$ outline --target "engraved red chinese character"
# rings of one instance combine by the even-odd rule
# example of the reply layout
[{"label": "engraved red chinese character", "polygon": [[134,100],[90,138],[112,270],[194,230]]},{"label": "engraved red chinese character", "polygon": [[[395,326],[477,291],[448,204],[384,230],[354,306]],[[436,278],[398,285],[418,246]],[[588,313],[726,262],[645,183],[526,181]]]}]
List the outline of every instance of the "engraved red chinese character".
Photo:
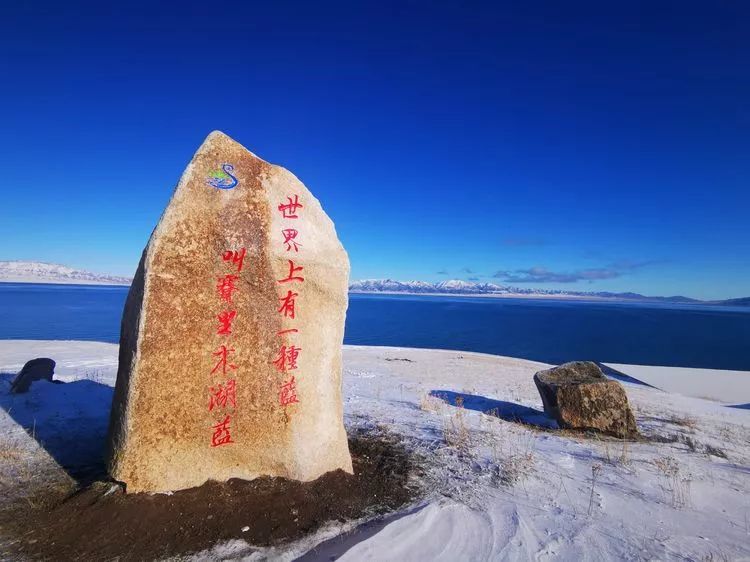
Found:
[{"label": "engraved red chinese character", "polygon": [[219,369],[221,368],[222,373],[226,375],[227,367],[233,370],[237,369],[237,366],[228,362],[228,355],[236,350],[228,348],[227,349],[226,345],[221,345],[217,351],[212,354],[220,358],[211,372],[211,374],[215,373]]},{"label": "engraved red chinese character", "polygon": [[287,196],[288,204],[279,204],[278,209],[282,214],[283,218],[298,218],[298,215],[296,215],[297,209],[301,208],[304,206],[298,202],[298,196],[294,194],[294,198]]},{"label": "engraved red chinese character", "polygon": [[234,409],[236,406],[236,383],[235,379],[230,379],[224,384],[219,384],[215,386],[211,386],[209,390],[209,411],[212,411],[214,407],[226,408],[228,402]]},{"label": "engraved red chinese character", "polygon": [[280,283],[283,283],[293,281],[299,281],[303,282],[304,278],[300,276],[296,276],[295,273],[300,272],[305,268],[302,266],[295,267],[293,260],[288,260],[289,264],[290,271],[288,277],[277,281]]},{"label": "engraved red chinese character", "polygon": [[296,382],[294,377],[292,376],[288,382],[283,383],[279,393],[280,405],[285,406],[299,402],[298,398],[296,394]]},{"label": "engraved red chinese character", "polygon": [[231,261],[233,264],[237,265],[237,270],[238,274],[242,269],[245,255],[246,255],[246,250],[247,249],[243,248],[239,251],[235,251],[229,250],[223,253],[222,257],[223,261],[227,262]]},{"label": "engraved red chinese character", "polygon": [[221,299],[229,303],[232,303],[232,295],[233,291],[237,290],[235,283],[239,277],[231,274],[228,274],[218,279],[217,286],[217,291]]},{"label": "engraved red chinese character", "polygon": [[233,310],[228,310],[226,311],[222,311],[217,317],[219,324],[217,328],[217,335],[231,335],[231,323],[236,318],[237,312]]},{"label": "engraved red chinese character", "polygon": [[214,431],[211,438],[211,447],[215,447],[235,442],[231,438],[229,423],[231,422],[230,415],[227,415],[224,420],[211,427]]},{"label": "engraved red chinese character", "polygon": [[301,348],[293,346],[282,346],[279,351],[277,358],[273,362],[279,371],[283,372],[289,370],[297,369],[297,361]]},{"label": "engraved red chinese character", "polygon": [[284,237],[283,243],[286,245],[286,250],[289,251],[294,250],[294,252],[298,252],[299,247],[301,244],[295,240],[298,234],[297,230],[292,228],[281,230]]},{"label": "engraved red chinese character", "polygon": [[295,318],[295,300],[299,293],[288,291],[287,295],[278,299],[282,302],[281,306],[277,311],[281,313],[286,317]]},{"label": "engraved red chinese character", "polygon": [[300,331],[297,329],[287,329],[285,330],[283,330],[276,333],[280,336],[288,333],[296,333]]}]

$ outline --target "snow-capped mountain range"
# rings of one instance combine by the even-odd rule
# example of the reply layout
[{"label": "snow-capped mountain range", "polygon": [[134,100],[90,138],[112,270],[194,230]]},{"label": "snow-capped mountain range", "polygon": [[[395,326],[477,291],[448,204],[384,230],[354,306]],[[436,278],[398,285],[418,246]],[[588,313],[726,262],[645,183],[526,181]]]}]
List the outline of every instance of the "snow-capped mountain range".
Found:
[{"label": "snow-capped mountain range", "polygon": [[397,281],[389,279],[370,279],[351,282],[349,288],[351,293],[407,293],[438,294],[518,296],[550,296],[584,298],[681,303],[710,304],[723,304],[737,306],[750,306],[750,299],[734,299],[723,301],[702,301],[682,296],[671,296],[667,297],[653,296],[645,296],[637,293],[627,292],[623,293],[572,291],[516,287],[491,283],[481,283],[454,279],[435,283],[420,281]]},{"label": "snow-capped mountain range", "polygon": [[[483,283],[454,279],[432,283],[421,281],[408,281],[402,282],[389,279],[381,280],[373,279],[351,282],[349,289],[353,292],[393,292],[454,294],[503,295],[550,295],[599,296],[612,296],[614,293],[591,293],[516,287],[485,282]],[[630,294],[635,297],[642,297],[642,295]],[[684,297],[673,297],[687,300],[691,300]]]},{"label": "snow-capped mountain range", "polygon": [[[388,279],[366,279],[352,282],[349,287],[351,293],[388,293],[482,295],[539,297],[550,296],[582,298],[601,298],[621,300],[703,304],[722,304],[736,306],[750,306],[750,298],[733,299],[722,301],[702,301],[682,296],[660,297],[650,297],[635,293],[591,292],[525,288],[482,282],[476,282],[454,279],[434,283],[422,281],[399,281]],[[59,284],[130,285],[132,278],[79,270],[58,264],[26,261],[0,261],[0,283],[42,283]]]},{"label": "snow-capped mountain range", "polygon": [[21,261],[0,261],[0,282],[35,283],[70,284],[124,285],[130,285],[132,279],[127,277],[93,273],[88,271],[78,270],[62,265],[37,262]]},{"label": "snow-capped mountain range", "polygon": [[467,294],[498,294],[514,292],[511,288],[490,283],[478,283],[456,279],[432,283],[421,281],[397,281],[389,279],[382,280],[378,279],[367,279],[369,280],[353,281],[348,288],[353,292],[398,292],[421,293],[444,293]]}]

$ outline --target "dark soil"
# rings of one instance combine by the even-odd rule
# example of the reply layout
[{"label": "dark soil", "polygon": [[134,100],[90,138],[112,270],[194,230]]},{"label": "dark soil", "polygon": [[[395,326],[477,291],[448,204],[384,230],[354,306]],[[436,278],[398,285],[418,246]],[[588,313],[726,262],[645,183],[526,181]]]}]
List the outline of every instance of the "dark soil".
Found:
[{"label": "dark soil", "polygon": [[349,440],[355,475],[349,475],[339,470],[308,483],[265,477],[250,481],[235,479],[222,483],[210,482],[200,487],[176,492],[171,495],[125,494],[120,490],[105,496],[113,484],[99,481],[51,506],[12,512],[2,523],[3,534],[11,534],[15,542],[11,556],[42,560],[109,560],[117,557],[120,561],[149,560],[198,552],[225,540],[243,539],[252,545],[269,546],[296,539],[313,532],[329,522],[353,520],[368,516],[383,515],[403,507],[414,499],[418,491],[409,485],[409,476],[419,469],[402,445],[394,437],[358,435]]}]

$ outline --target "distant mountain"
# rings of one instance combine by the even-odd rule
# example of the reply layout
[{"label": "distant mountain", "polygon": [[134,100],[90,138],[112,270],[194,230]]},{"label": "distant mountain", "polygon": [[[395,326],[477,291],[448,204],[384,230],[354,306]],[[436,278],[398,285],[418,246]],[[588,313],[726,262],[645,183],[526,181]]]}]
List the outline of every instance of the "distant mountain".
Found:
[{"label": "distant mountain", "polygon": [[381,280],[374,279],[357,281],[350,284],[349,290],[353,292],[393,292],[426,293],[469,294],[498,293],[503,292],[504,288],[498,285],[487,283],[481,284],[459,280],[443,281],[435,284],[422,281],[397,281],[389,279]]},{"label": "distant mountain", "polygon": [[[733,306],[750,306],[750,297],[715,301],[702,301],[682,296],[652,297],[630,292],[623,293],[570,291],[516,287],[491,283],[481,283],[454,279],[435,283],[420,281],[399,281],[388,279],[370,279],[351,282],[349,288],[352,293],[400,293],[425,294],[490,295],[525,296],[550,296],[657,302],[705,304]],[[20,261],[0,261],[0,282],[70,284],[119,285],[129,286],[133,278],[77,270],[63,265],[38,262]]]},{"label": "distant mountain", "polygon": [[610,292],[590,292],[524,288],[488,283],[479,283],[461,280],[452,280],[435,283],[420,281],[408,281],[404,282],[388,279],[382,280],[371,279],[352,282],[348,290],[355,293],[404,293],[482,295],[532,296],[551,296],[585,298],[600,298],[604,299],[658,302],[706,304],[723,304],[737,306],[750,306],[750,298],[734,299],[723,301],[702,301],[683,296],[651,297],[631,292],[618,293]]},{"label": "distant mountain", "polygon": [[35,283],[70,284],[124,285],[130,285],[132,278],[94,273],[82,270],[78,270],[62,265],[36,262],[18,261],[0,261],[0,282]]},{"label": "distant mountain", "polygon": [[719,304],[729,306],[746,306],[750,307],[750,297],[741,298],[729,299],[721,301],[717,301],[713,304]]},{"label": "distant mountain", "polygon": [[392,292],[458,294],[499,294],[530,295],[573,294],[558,291],[539,289],[520,288],[490,283],[480,283],[455,279],[433,283],[421,281],[397,281],[389,279],[381,280],[373,279],[352,282],[349,287],[351,292]]}]

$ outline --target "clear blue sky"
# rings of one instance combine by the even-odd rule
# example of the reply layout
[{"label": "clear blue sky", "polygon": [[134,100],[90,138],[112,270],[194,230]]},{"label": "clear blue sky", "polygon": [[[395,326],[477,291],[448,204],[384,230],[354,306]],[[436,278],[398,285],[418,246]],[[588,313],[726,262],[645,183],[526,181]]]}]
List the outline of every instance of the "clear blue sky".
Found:
[{"label": "clear blue sky", "polygon": [[741,2],[553,2],[520,3],[352,2],[129,3],[5,2],[0,25],[1,190],[0,258],[57,262],[100,272],[132,274],[146,241],[192,153],[211,130],[220,128],[263,158],[291,169],[318,196],[335,223],[352,261],[352,278],[440,279],[457,278],[576,290],[630,290],[648,294],[718,298],[750,295],[750,4]]}]

